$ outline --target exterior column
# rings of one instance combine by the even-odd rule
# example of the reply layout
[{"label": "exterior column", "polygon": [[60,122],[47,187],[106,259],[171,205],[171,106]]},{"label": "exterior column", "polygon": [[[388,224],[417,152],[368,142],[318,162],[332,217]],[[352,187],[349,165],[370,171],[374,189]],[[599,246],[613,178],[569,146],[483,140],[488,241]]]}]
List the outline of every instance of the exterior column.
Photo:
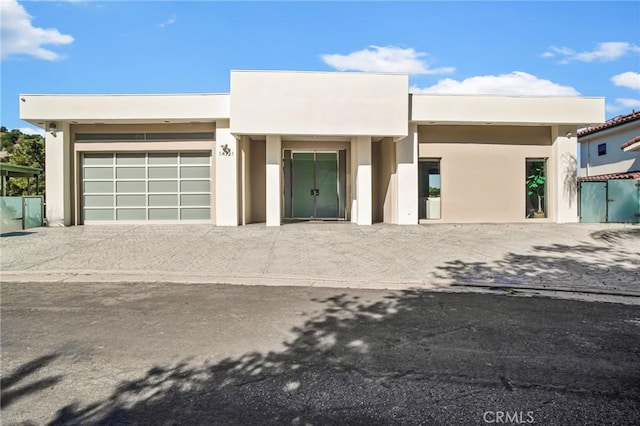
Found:
[{"label": "exterior column", "polygon": [[404,225],[415,225],[419,223],[418,212],[418,129],[416,124],[409,123],[408,136],[396,143],[397,179],[397,223]]},{"label": "exterior column", "polygon": [[238,152],[238,143],[235,137],[231,134],[229,126],[229,120],[221,120],[216,122],[215,167],[215,177],[216,201],[215,205],[216,215],[216,225],[221,226],[238,226],[238,162],[237,158]]},{"label": "exterior column", "polygon": [[578,212],[577,201],[577,128],[574,126],[552,126],[552,157],[547,166],[550,170],[547,171],[551,185],[547,189],[547,194],[552,196],[553,203],[554,221],[558,223],[574,223],[579,221]]},{"label": "exterior column", "polygon": [[281,139],[280,135],[267,135],[266,138],[266,226],[281,226],[281,170],[282,166]]},{"label": "exterior column", "polygon": [[71,162],[72,160],[70,152],[70,129],[68,124],[64,124],[61,131],[46,131],[45,136],[46,163],[45,167],[46,173],[45,189],[46,193],[46,213],[48,226],[67,226],[71,225]]},{"label": "exterior column", "polygon": [[239,207],[239,212],[240,214],[239,221],[243,226],[251,222],[251,187],[250,183],[251,179],[251,169],[250,165],[251,157],[251,141],[249,136],[242,136],[240,141],[242,154],[239,158],[239,167],[241,182],[241,189]]},{"label": "exterior column", "polygon": [[356,216],[356,223],[359,225],[372,225],[372,169],[371,136],[357,136],[352,139],[352,146],[355,146],[355,154],[352,149],[352,156],[354,156],[357,169],[355,179],[355,197],[357,201]]}]

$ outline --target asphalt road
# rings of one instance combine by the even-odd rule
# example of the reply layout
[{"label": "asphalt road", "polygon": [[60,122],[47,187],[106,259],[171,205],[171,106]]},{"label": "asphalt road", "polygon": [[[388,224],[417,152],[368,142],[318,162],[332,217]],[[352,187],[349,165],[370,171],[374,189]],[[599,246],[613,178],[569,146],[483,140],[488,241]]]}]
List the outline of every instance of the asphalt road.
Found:
[{"label": "asphalt road", "polygon": [[471,293],[402,292],[311,288],[166,284],[3,284],[1,289],[2,365],[2,424],[164,424],[546,424],[638,424],[640,417],[640,307],[632,305]]}]

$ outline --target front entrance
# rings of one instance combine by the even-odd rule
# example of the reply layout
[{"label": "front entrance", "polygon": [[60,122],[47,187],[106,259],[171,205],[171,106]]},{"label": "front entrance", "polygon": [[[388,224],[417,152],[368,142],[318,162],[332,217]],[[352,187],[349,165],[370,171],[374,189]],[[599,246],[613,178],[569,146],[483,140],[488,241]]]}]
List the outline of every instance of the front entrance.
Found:
[{"label": "front entrance", "polygon": [[285,188],[285,219],[345,219],[346,173],[346,151],[298,151],[284,150]]}]

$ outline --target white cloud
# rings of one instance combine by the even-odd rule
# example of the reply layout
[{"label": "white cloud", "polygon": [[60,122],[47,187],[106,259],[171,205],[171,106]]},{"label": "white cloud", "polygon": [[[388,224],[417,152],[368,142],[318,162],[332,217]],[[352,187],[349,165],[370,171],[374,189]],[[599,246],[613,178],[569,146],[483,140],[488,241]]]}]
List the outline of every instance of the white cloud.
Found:
[{"label": "white cloud", "polygon": [[74,42],[73,36],[61,34],[56,28],[44,28],[34,27],[31,22],[33,18],[27,13],[23,6],[19,4],[16,0],[0,0],[2,59],[12,55],[18,55],[22,54],[34,56],[40,59],[49,60],[54,60],[62,58],[59,54],[41,46],[50,44],[55,45],[65,45]]},{"label": "white cloud", "polygon": [[176,17],[177,16],[173,15],[169,19],[157,25],[162,28],[163,28],[169,25],[171,25],[175,23],[176,21]]},{"label": "white cloud", "polygon": [[412,48],[404,48],[393,46],[370,46],[367,48],[344,55],[338,54],[325,54],[321,55],[321,59],[328,65],[338,70],[345,71],[386,72],[393,72],[413,74],[440,74],[451,73],[455,71],[455,67],[428,68],[429,66],[423,58],[428,54],[421,52],[417,52]]},{"label": "white cloud", "polygon": [[640,99],[626,98],[618,98],[617,97],[616,102],[623,107],[629,108],[633,108],[640,107]]},{"label": "white cloud", "polygon": [[43,136],[45,135],[45,131],[43,129],[31,127],[22,127],[17,129],[24,133],[22,134],[31,135],[38,135]]},{"label": "white cloud", "polygon": [[627,54],[634,53],[640,53],[640,47],[627,42],[603,42],[598,44],[592,51],[577,52],[572,49],[565,47],[552,46],[540,56],[547,58],[557,57],[561,58],[560,63],[565,64],[573,61],[592,62],[594,61],[607,62],[616,60]]},{"label": "white cloud", "polygon": [[640,89],[640,73],[634,72],[623,72],[625,73],[618,74],[612,77],[611,80],[616,86],[620,86],[629,88],[634,89]]},{"label": "white cloud", "polygon": [[481,94],[545,96],[577,96],[581,94],[572,87],[560,85],[525,72],[519,71],[515,71],[509,74],[478,76],[471,77],[460,81],[448,78],[440,80],[437,84],[426,88],[421,88],[414,86],[409,90],[414,93],[451,94]]},{"label": "white cloud", "polygon": [[606,111],[610,113],[620,112],[627,111],[631,109],[635,109],[640,108],[640,98],[616,98],[614,102],[607,102],[605,108]]}]

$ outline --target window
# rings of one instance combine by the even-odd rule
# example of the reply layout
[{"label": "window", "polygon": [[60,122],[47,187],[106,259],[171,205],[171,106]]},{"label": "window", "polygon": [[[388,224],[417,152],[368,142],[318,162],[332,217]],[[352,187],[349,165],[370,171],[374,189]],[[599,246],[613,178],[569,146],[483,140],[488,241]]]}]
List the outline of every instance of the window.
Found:
[{"label": "window", "polygon": [[525,191],[526,205],[526,218],[547,218],[546,193],[547,182],[546,171],[546,159],[526,159]]},{"label": "window", "polygon": [[441,182],[440,159],[419,159],[419,219],[441,219]]},{"label": "window", "polygon": [[597,148],[598,152],[598,156],[606,155],[606,143],[601,143],[603,144],[599,144]]},{"label": "window", "polygon": [[166,132],[164,133],[77,133],[75,136],[75,140],[79,142],[113,141],[151,141],[174,140],[188,140],[201,141],[199,140],[212,141],[215,139],[215,132],[178,132],[170,133]]}]

